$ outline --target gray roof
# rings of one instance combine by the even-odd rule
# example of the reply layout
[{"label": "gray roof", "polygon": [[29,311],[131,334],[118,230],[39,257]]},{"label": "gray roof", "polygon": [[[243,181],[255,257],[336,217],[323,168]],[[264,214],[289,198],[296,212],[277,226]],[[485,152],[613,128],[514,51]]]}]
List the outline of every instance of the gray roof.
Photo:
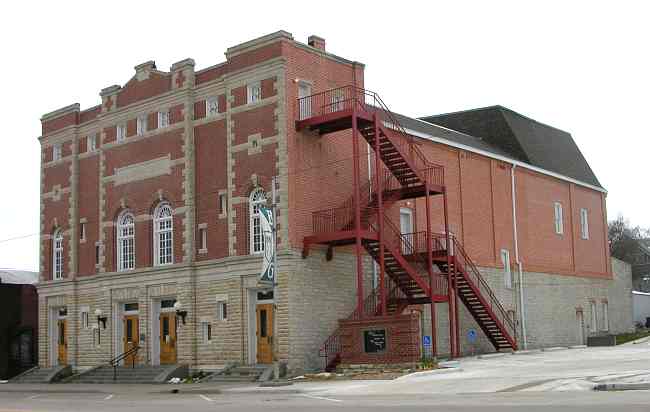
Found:
[{"label": "gray roof", "polygon": [[491,106],[483,108],[424,117],[421,120],[461,132],[466,135],[476,136],[473,147],[480,143],[487,151],[506,156],[546,170],[560,174],[597,187],[602,187],[595,175],[570,134],[559,129],[541,123],[501,106]]},{"label": "gray roof", "polygon": [[10,269],[0,269],[0,277],[1,283],[14,284],[36,284],[38,281],[38,273],[36,272],[27,271]]}]

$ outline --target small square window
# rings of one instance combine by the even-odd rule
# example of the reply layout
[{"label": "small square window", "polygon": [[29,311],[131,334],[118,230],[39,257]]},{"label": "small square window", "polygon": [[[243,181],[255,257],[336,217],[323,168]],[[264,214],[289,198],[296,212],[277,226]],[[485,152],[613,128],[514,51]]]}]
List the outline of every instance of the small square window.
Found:
[{"label": "small square window", "polygon": [[206,100],[206,115],[209,116],[214,116],[218,114],[218,98],[216,97],[211,97]]},{"label": "small square window", "polygon": [[61,144],[55,144],[53,147],[53,161],[57,161],[61,159],[62,157],[62,148]]},{"label": "small square window", "polygon": [[247,102],[250,104],[255,103],[261,100],[261,83],[259,82],[254,82],[256,83],[252,83],[247,86]]},{"label": "small square window", "polygon": [[87,151],[92,152],[96,150],[97,148],[96,139],[96,135],[91,135],[87,137]]},{"label": "small square window", "polygon": [[138,136],[143,136],[147,129],[147,117],[146,115],[142,115],[137,118],[137,130],[136,132]]},{"label": "small square window", "polygon": [[165,128],[169,126],[170,118],[169,111],[160,111],[162,112],[158,112],[158,128]]},{"label": "small square window", "polygon": [[124,304],[124,310],[125,312],[134,311],[138,311],[139,307],[138,303],[128,303]]},{"label": "small square window", "polygon": [[117,141],[120,142],[124,141],[124,140],[126,137],[126,125],[119,125],[118,124],[116,133],[117,135]]}]

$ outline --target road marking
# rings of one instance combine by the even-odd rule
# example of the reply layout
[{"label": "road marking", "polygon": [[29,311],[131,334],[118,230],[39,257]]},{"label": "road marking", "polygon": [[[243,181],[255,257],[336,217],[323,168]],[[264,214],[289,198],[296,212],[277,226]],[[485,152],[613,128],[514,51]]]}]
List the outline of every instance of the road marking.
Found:
[{"label": "road marking", "polygon": [[315,399],[328,401],[335,402],[342,402],[344,401],[336,399],[323,397],[313,395],[303,394],[302,396],[309,398]]},{"label": "road marking", "polygon": [[40,396],[42,395],[39,394],[35,394],[37,395],[33,395],[27,398],[29,400],[35,399]]},{"label": "road marking", "polygon": [[107,396],[103,399],[106,400],[111,400],[109,399],[113,398],[114,394],[111,394]]},{"label": "road marking", "polygon": [[206,401],[211,402],[215,401],[214,400],[204,395],[200,394],[199,396]]}]

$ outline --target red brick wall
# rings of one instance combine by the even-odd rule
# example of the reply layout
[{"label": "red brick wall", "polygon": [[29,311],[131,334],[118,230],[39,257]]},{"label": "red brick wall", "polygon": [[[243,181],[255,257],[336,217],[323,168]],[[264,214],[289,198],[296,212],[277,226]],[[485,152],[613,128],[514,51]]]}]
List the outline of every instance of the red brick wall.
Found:
[{"label": "red brick wall", "polygon": [[[341,331],[341,364],[379,364],[402,363],[414,363],[419,361],[420,353],[419,338],[420,340],[419,317],[415,314],[385,317],[379,317],[362,320],[339,320]],[[386,351],[378,353],[365,353],[364,348],[364,330],[386,329]]]},{"label": "red brick wall", "polygon": [[171,89],[171,75],[165,75],[153,72],[152,71],[149,78],[141,81],[134,78],[126,84],[124,88],[121,89],[117,96],[117,107],[122,107],[163,93]]},{"label": "red brick wall", "polygon": [[79,112],[72,112],[62,116],[46,121],[42,121],[42,134],[45,135],[50,134],[58,130],[68,126],[78,124],[79,120]]},{"label": "red brick wall", "polygon": [[[226,123],[223,119],[195,127],[194,132],[196,151],[196,218],[197,224],[207,223],[207,244],[208,254],[197,255],[197,260],[203,260],[219,258],[228,256],[228,218],[219,218],[218,191],[227,189],[227,148]],[[197,252],[200,247],[200,240],[197,229]]]},{"label": "red brick wall", "polygon": [[99,241],[99,199],[97,189],[99,186],[99,155],[95,154],[79,160],[79,177],[78,213],[79,219],[86,219],[85,239],[84,243],[79,242],[78,253],[78,272],[79,276],[93,274],[96,272],[95,265],[95,243]]}]

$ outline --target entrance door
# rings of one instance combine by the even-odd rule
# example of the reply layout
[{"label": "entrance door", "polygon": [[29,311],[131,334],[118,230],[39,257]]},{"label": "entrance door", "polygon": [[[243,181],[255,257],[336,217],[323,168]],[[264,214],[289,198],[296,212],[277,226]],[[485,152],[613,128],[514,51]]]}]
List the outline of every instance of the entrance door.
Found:
[{"label": "entrance door", "polygon": [[[124,318],[124,333],[123,337],[124,345],[124,353],[125,353],[139,345],[139,319],[137,315],[125,315]],[[135,362],[137,362],[136,358],[136,354],[133,354],[124,359],[124,365],[131,365]]]},{"label": "entrance door", "polygon": [[171,312],[166,313],[161,313],[160,318],[160,364],[175,364],[177,359],[176,342],[176,318],[175,313]]},{"label": "entrance door", "polygon": [[256,338],[257,336],[257,363],[264,364],[269,364],[273,362],[273,337],[274,333],[273,328],[273,304],[259,304],[256,309],[257,329]]},{"label": "entrance door", "polygon": [[299,102],[300,120],[305,119],[311,117],[311,99],[302,99],[311,95],[311,86],[306,83],[300,83],[298,91]]},{"label": "entrance door", "polygon": [[58,337],[58,365],[67,365],[67,323],[65,319],[60,319],[57,321]]},{"label": "entrance door", "polygon": [[402,244],[402,253],[405,255],[409,255],[413,253],[413,234],[414,230],[413,219],[413,213],[412,209],[408,208],[400,208],[400,226],[401,234],[403,235],[404,241]]}]

